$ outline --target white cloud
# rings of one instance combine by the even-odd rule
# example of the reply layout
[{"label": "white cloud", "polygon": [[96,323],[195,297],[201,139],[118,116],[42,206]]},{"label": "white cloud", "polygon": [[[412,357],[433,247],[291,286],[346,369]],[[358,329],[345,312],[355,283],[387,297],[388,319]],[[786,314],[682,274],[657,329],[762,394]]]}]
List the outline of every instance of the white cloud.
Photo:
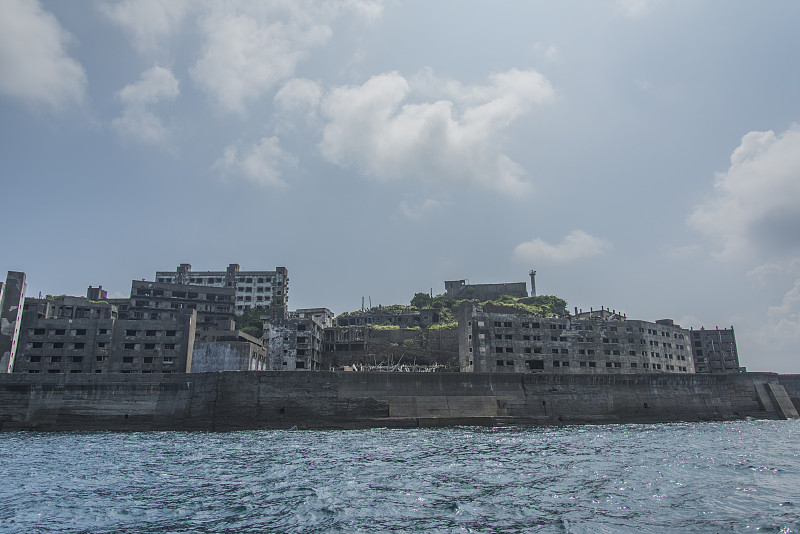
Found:
[{"label": "white cloud", "polygon": [[760,265],[746,273],[747,278],[751,279],[758,286],[762,288],[777,280],[784,279],[788,276],[793,277],[800,274],[800,258],[789,258],[791,259],[765,263]]},{"label": "white cloud", "polygon": [[131,36],[136,47],[143,52],[152,52],[158,48],[161,40],[173,33],[183,20],[189,6],[187,0],[123,0],[116,3],[104,3],[96,4],[99,10]]},{"label": "white cloud", "polygon": [[274,101],[278,109],[287,114],[297,114],[304,115],[307,121],[311,121],[316,115],[322,93],[322,89],[318,83],[307,79],[291,79],[284,84],[274,97]]},{"label": "white cloud", "polygon": [[162,143],[169,137],[169,131],[163,125],[159,117],[149,110],[148,106],[166,99],[170,100],[176,98],[179,93],[179,84],[169,69],[157,66],[144,72],[138,82],[125,86],[117,95],[123,106],[123,114],[112,122],[113,126],[123,134],[147,143]]},{"label": "white cloud", "polygon": [[661,0],[615,0],[614,4],[614,8],[616,12],[630,18],[640,18],[649,14],[657,5],[661,3]]},{"label": "white cloud", "polygon": [[368,22],[374,21],[382,16],[384,4],[383,0],[342,0],[338,8],[341,11],[346,13],[349,12],[354,14],[358,17]]},{"label": "white cloud", "polygon": [[292,77],[296,67],[312,50],[325,44],[332,35],[331,23],[336,17],[354,13],[362,19],[370,20],[381,15],[382,2],[352,0],[337,2],[291,1],[285,0],[274,2],[229,2],[215,5],[200,16],[199,25],[205,39],[203,55],[190,70],[194,79],[204,90],[217,99],[223,108],[232,112],[243,113],[247,104],[257,99],[283,80]]},{"label": "white cloud", "polygon": [[553,45],[546,45],[542,43],[535,43],[533,47],[533,51],[538,55],[549,61],[553,62],[557,62],[561,60],[561,56],[557,48]]},{"label": "white cloud", "polygon": [[82,101],[86,84],[86,76],[82,65],[67,54],[65,48],[71,37],[52,14],[43,10],[38,1],[10,0],[1,0],[0,5],[0,88],[0,93],[34,104],[44,104],[57,110],[67,103]]},{"label": "white cloud", "polygon": [[222,106],[227,110],[240,113],[244,112],[245,104],[257,98],[281,80],[291,76],[298,62],[305,57],[310,48],[324,44],[331,35],[331,29],[325,25],[316,25],[308,21],[261,23],[255,18],[245,15],[226,14],[204,17],[200,26],[208,38],[203,56],[190,71],[196,82],[204,89],[217,98]]},{"label": "white cloud", "polygon": [[442,206],[441,202],[435,199],[430,198],[426,198],[422,203],[416,204],[404,200],[400,202],[400,209],[407,218],[414,220],[420,220],[427,214]]},{"label": "white cloud", "polygon": [[712,240],[715,256],[721,259],[741,257],[782,258],[795,255],[800,249],[800,143],[800,127],[795,125],[777,136],[773,131],[755,131],[747,133],[731,156],[731,165],[727,171],[716,175],[714,196],[695,207],[688,220],[689,225]]},{"label": "white cloud", "polygon": [[158,50],[163,39],[175,33],[188,15],[196,22],[203,44],[200,56],[189,69],[192,79],[226,111],[243,114],[248,104],[260,98],[282,81],[293,76],[297,65],[315,49],[325,45],[333,34],[332,23],[339,18],[357,19],[369,23],[380,17],[383,11],[383,0],[273,0],[261,2],[249,0],[227,0],[223,2],[212,0],[124,0],[113,4],[99,4],[98,9],[130,35],[135,46],[143,53]]},{"label": "white cloud", "polygon": [[602,255],[610,248],[610,244],[604,240],[590,235],[582,230],[573,230],[557,245],[549,244],[540,238],[536,238],[530,241],[522,243],[515,248],[514,257],[529,262],[536,262],[545,261],[557,263],[565,263]]},{"label": "white cloud", "polygon": [[238,176],[262,186],[285,187],[286,183],[282,180],[282,169],[286,167],[293,167],[297,165],[297,158],[280,148],[278,137],[263,137],[258,143],[242,149],[232,144],[225,148],[223,156],[211,167],[219,172],[223,178]]},{"label": "white cloud", "polygon": [[[537,104],[541,104],[552,98],[553,90],[548,80],[537,72],[512,70],[492,76],[487,86],[464,85],[456,81],[438,79],[428,69],[409,80],[395,72],[374,76],[362,85],[333,88],[322,100],[321,111],[326,123],[319,148],[324,157],[337,165],[354,168],[365,175],[384,181],[415,179],[426,183],[448,186],[478,185],[514,196],[525,195],[530,191],[530,184],[523,180],[525,170],[503,152],[503,132],[510,124]],[[423,96],[427,101],[414,101],[415,96]]]},{"label": "white cloud", "polygon": [[[785,292],[780,304],[768,308],[767,319],[754,334],[756,345],[769,354],[795,354],[800,338],[800,278],[796,278],[789,290]],[[786,365],[786,362],[776,362],[777,365]],[[771,368],[775,365],[771,364],[766,367]]]}]

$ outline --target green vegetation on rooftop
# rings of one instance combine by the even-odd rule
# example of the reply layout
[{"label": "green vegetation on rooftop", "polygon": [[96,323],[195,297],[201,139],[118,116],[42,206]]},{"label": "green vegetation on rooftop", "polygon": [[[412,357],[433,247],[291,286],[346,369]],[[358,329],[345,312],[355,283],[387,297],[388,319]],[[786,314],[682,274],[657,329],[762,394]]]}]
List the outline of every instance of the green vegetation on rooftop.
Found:
[{"label": "green vegetation on rooftop", "polygon": [[[418,313],[425,308],[432,308],[438,310],[440,315],[439,322],[430,328],[439,329],[455,328],[457,324],[457,314],[459,306],[465,302],[484,307],[491,311],[521,315],[541,317],[550,317],[568,314],[567,303],[564,299],[554,296],[516,297],[504,295],[496,299],[482,301],[477,299],[457,299],[449,297],[443,294],[432,297],[426,293],[416,293],[411,300],[409,305],[394,304],[386,306],[381,306],[381,309],[398,313]],[[349,312],[345,312],[336,317],[358,316],[363,314],[361,309]],[[395,329],[400,327],[389,325],[373,325],[373,328],[386,329]]]}]

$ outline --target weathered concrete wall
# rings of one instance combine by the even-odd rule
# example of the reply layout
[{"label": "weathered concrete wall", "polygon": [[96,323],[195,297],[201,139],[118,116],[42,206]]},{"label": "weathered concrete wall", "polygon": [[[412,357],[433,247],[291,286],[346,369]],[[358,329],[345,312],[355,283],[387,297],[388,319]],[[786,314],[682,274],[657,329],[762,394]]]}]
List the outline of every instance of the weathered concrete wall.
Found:
[{"label": "weathered concrete wall", "polygon": [[18,345],[26,285],[25,281],[26,275],[22,272],[8,271],[6,281],[0,292],[0,373],[12,373],[16,351]]},{"label": "weathered concrete wall", "polygon": [[800,374],[792,374],[790,375],[778,375],[778,380],[781,385],[783,385],[787,393],[795,406],[800,410]]},{"label": "weathered concrete wall", "polygon": [[266,369],[266,362],[264,357],[260,358],[256,348],[253,344],[246,342],[224,341],[214,342],[196,342],[192,355],[192,363],[191,372],[196,373],[223,371],[238,371],[261,370]]},{"label": "weathered concrete wall", "polygon": [[563,424],[722,420],[748,417],[779,418],[780,414],[760,404],[754,383],[777,383],[782,377],[772,374],[702,375],[526,375],[463,373],[388,373],[278,372],[265,371],[156,375],[0,375],[0,430],[49,430],[94,429],[125,430],[172,429],[223,430],[265,428],[346,428],[435,426],[454,425]]}]

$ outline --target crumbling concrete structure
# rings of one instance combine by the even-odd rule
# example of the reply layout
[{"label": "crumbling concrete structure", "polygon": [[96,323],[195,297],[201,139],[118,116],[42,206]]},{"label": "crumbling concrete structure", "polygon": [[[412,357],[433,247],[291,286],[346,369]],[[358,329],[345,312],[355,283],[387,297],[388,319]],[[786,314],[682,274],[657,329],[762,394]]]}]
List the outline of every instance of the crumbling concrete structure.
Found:
[{"label": "crumbling concrete structure", "polygon": [[745,372],[744,368],[740,367],[737,346],[733,327],[727,329],[707,329],[691,330],[690,335],[696,366],[696,373],[732,373]]},{"label": "crumbling concrete structure", "polygon": [[456,299],[466,299],[489,300],[498,298],[503,295],[515,297],[528,297],[526,282],[487,284],[467,284],[465,280],[456,280],[454,281],[445,281],[445,292],[448,297]]},{"label": "crumbling concrete structure", "polygon": [[26,289],[25,272],[8,271],[5,283],[0,282],[0,373],[9,373],[13,371],[15,357],[17,350]]},{"label": "crumbling concrete structure", "polygon": [[145,319],[156,320],[176,315],[181,310],[192,309],[197,311],[197,331],[220,330],[233,330],[235,326],[234,299],[234,289],[226,287],[206,287],[194,285],[177,284],[132,280],[130,299],[119,299],[112,301],[118,305],[121,319]]},{"label": "crumbling concrete structure", "polygon": [[286,316],[289,318],[312,318],[314,319],[325,328],[332,327],[333,325],[335,316],[333,312],[327,308],[305,308],[303,309],[299,309],[287,312]]},{"label": "crumbling concrete structure", "polygon": [[459,356],[461,370],[465,372],[605,374],[632,373],[695,373],[695,367],[688,332],[669,320],[651,322],[625,319],[617,314],[572,318],[568,316],[543,318],[500,313],[492,313],[474,305],[463,305],[459,310]]},{"label": "crumbling concrete structure", "polygon": [[192,372],[245,371],[270,370],[269,359],[261,340],[237,330],[233,332],[221,331],[203,334],[202,337],[208,340],[196,341],[192,358]]},{"label": "crumbling concrete structure", "polygon": [[[16,361],[13,369],[15,373],[155,373],[190,372],[197,314],[194,309],[180,309],[156,318],[120,319],[116,305],[83,297],[62,296],[50,297],[42,299],[25,299]],[[90,288],[87,293],[95,297],[99,295]]]},{"label": "crumbling concrete structure", "polygon": [[339,315],[336,319],[337,326],[344,326],[390,325],[405,328],[412,328],[416,327],[427,328],[440,322],[441,314],[438,309],[428,308],[417,310],[386,308],[379,306],[362,311],[358,311]]},{"label": "crumbling concrete structure", "polygon": [[192,271],[190,264],[186,263],[178,266],[177,270],[173,272],[165,271],[157,271],[155,281],[161,283],[196,285],[211,287],[226,287],[234,289],[235,295],[233,311],[238,315],[252,309],[267,309],[271,306],[278,305],[285,308],[288,303],[289,280],[287,267],[278,267],[270,271],[241,271],[238,264],[230,264],[225,271]]},{"label": "crumbling concrete structure", "polygon": [[297,317],[293,318],[286,318],[270,319],[265,322],[264,329],[264,338],[267,343],[267,347],[271,370],[321,370],[321,361],[323,329],[322,324],[312,317]]}]

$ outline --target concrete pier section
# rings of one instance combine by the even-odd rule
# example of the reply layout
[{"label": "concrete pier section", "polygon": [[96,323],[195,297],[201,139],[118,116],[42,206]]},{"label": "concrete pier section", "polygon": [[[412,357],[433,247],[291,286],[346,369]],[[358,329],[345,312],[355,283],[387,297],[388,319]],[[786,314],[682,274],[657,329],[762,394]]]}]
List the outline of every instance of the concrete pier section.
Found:
[{"label": "concrete pier section", "polygon": [[289,372],[256,371],[179,374],[58,374],[48,375],[0,374],[0,430],[120,430],[199,430],[220,431],[270,428],[345,429],[379,427],[407,428],[459,425],[499,426],[714,421],[753,418],[781,419],[797,416],[796,406],[800,406],[800,375],[745,373],[725,375],[582,375],[455,373]]}]

